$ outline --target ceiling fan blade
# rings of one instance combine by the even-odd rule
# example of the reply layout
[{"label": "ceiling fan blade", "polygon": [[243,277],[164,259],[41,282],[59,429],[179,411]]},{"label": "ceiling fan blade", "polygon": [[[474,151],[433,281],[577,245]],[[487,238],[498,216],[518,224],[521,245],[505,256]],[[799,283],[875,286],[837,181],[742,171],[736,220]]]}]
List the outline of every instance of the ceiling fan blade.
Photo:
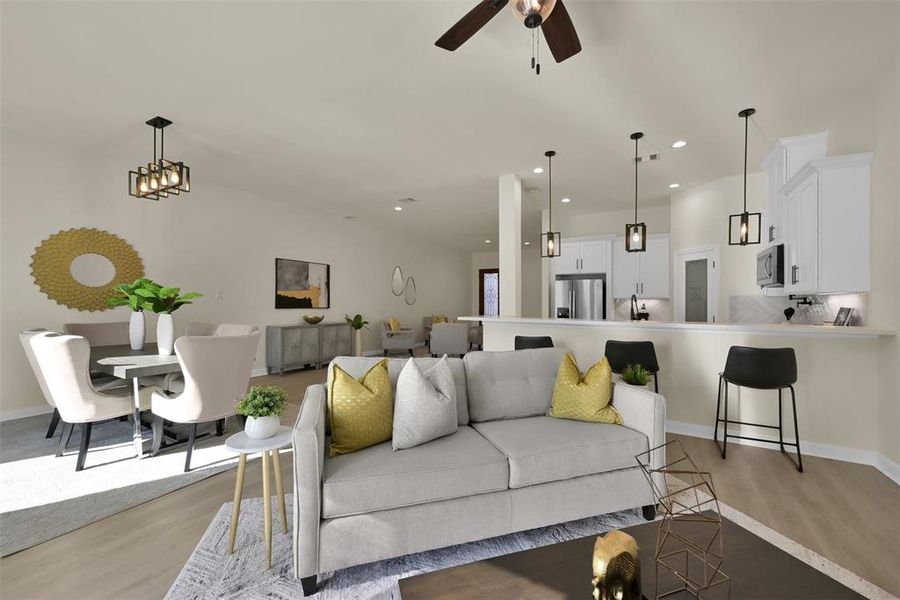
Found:
[{"label": "ceiling fan blade", "polygon": [[556,62],[560,63],[580,52],[582,48],[577,34],[568,12],[562,0],[557,0],[552,12],[541,25],[545,39]]},{"label": "ceiling fan blade", "polygon": [[482,0],[437,40],[434,45],[447,50],[454,51],[481,29],[507,5],[508,0]]}]

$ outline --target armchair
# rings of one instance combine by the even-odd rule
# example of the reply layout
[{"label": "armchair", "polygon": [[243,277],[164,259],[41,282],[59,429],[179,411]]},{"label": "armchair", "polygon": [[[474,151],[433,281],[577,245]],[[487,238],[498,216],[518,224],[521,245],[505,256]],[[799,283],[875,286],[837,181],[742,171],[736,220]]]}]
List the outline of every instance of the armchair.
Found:
[{"label": "armchair", "polygon": [[465,323],[437,323],[432,327],[430,352],[434,356],[439,356],[444,354],[461,356],[465,355],[469,348],[469,326]]},{"label": "armchair", "polygon": [[407,328],[402,328],[397,331],[392,331],[388,322],[382,320],[381,325],[381,335],[382,347],[385,357],[392,351],[407,351],[411,357],[413,354],[413,350],[416,346],[413,329]]}]

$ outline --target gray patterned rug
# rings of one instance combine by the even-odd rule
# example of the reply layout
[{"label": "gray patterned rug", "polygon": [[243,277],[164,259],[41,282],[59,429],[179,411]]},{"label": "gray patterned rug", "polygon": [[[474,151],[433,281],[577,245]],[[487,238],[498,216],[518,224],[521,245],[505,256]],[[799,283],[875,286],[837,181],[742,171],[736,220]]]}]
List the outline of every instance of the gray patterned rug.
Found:
[{"label": "gray patterned rug", "polygon": [[[273,562],[271,572],[264,569],[265,556],[262,529],[263,504],[261,497],[242,501],[235,555],[227,553],[232,502],[223,505],[166,596],[169,600],[206,599],[217,598],[251,600],[256,599],[283,600],[303,598],[299,582],[293,578],[291,562],[292,550],[291,533],[282,533],[277,505],[273,497]],[[644,522],[639,510],[630,510],[396,558],[344,569],[320,576],[316,600],[375,600],[400,598],[397,582],[401,577],[433,571],[509,553],[591,535]],[[293,501],[288,495],[288,505]]]}]

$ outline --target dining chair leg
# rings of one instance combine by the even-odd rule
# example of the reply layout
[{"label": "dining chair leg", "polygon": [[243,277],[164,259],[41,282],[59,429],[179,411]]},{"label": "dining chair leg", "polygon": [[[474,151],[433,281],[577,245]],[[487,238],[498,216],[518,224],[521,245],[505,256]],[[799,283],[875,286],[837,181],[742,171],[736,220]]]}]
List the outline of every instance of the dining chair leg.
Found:
[{"label": "dining chair leg", "polygon": [[240,455],[235,484],[234,496],[230,531],[229,554],[233,554],[235,546],[238,523],[246,463],[246,453],[241,453]]},{"label": "dining chair leg", "polygon": [[73,428],[73,424],[69,423],[63,421],[59,445],[57,450],[56,457],[61,457],[65,451],[69,443]]},{"label": "dining chair leg", "polygon": [[220,437],[224,434],[225,426],[225,418],[216,420],[216,437]]},{"label": "dining chair leg", "polygon": [[160,417],[156,415],[153,415],[151,424],[152,432],[152,443],[150,455],[152,457],[157,456],[163,444],[165,436],[164,429],[164,420]]},{"label": "dining chair leg", "polygon": [[58,425],[60,419],[60,415],[58,409],[54,408],[53,415],[52,413],[51,419],[45,438],[52,438]]},{"label": "dining chair leg", "polygon": [[273,468],[275,477],[276,489],[276,493],[278,496],[282,524],[284,533],[288,532],[286,512],[286,507],[281,468],[280,461],[280,454],[278,449],[276,449],[272,452]]},{"label": "dining chair leg", "polygon": [[270,488],[269,461],[268,452],[264,451],[261,455],[263,476],[263,497],[264,519],[264,533],[266,548],[266,559],[267,569],[271,569],[272,541],[271,508]]},{"label": "dining chair leg", "polygon": [[196,437],[197,427],[197,423],[193,423],[190,427],[189,438],[187,444],[187,448],[184,472],[190,472],[190,467],[191,459]]},{"label": "dining chair leg", "polygon": [[81,431],[81,440],[76,465],[76,473],[83,470],[87,452],[89,446],[92,428],[92,422],[87,422],[82,424]]}]

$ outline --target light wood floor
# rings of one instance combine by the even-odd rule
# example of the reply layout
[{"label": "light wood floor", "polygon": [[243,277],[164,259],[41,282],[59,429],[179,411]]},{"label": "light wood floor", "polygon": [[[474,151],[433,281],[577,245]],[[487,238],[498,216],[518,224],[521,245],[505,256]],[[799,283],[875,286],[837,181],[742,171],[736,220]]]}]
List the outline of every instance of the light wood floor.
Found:
[{"label": "light wood floor", "polygon": [[[727,461],[721,461],[711,441],[677,435],[699,466],[711,471],[721,500],[893,593],[900,596],[900,488],[871,467],[808,457],[802,476],[776,451],[731,445]],[[109,599],[116,598],[162,598],[208,526],[213,515],[233,494],[234,470],[204,480],[55,539],[0,560],[0,598],[18,600],[52,598]],[[292,423],[299,408],[299,400],[308,384],[324,381],[324,370],[253,379],[253,384],[276,384],[288,389],[292,401],[282,422]],[[261,497],[261,473],[257,460],[247,466],[244,497]],[[281,461],[286,490],[292,487],[290,460]]]}]

